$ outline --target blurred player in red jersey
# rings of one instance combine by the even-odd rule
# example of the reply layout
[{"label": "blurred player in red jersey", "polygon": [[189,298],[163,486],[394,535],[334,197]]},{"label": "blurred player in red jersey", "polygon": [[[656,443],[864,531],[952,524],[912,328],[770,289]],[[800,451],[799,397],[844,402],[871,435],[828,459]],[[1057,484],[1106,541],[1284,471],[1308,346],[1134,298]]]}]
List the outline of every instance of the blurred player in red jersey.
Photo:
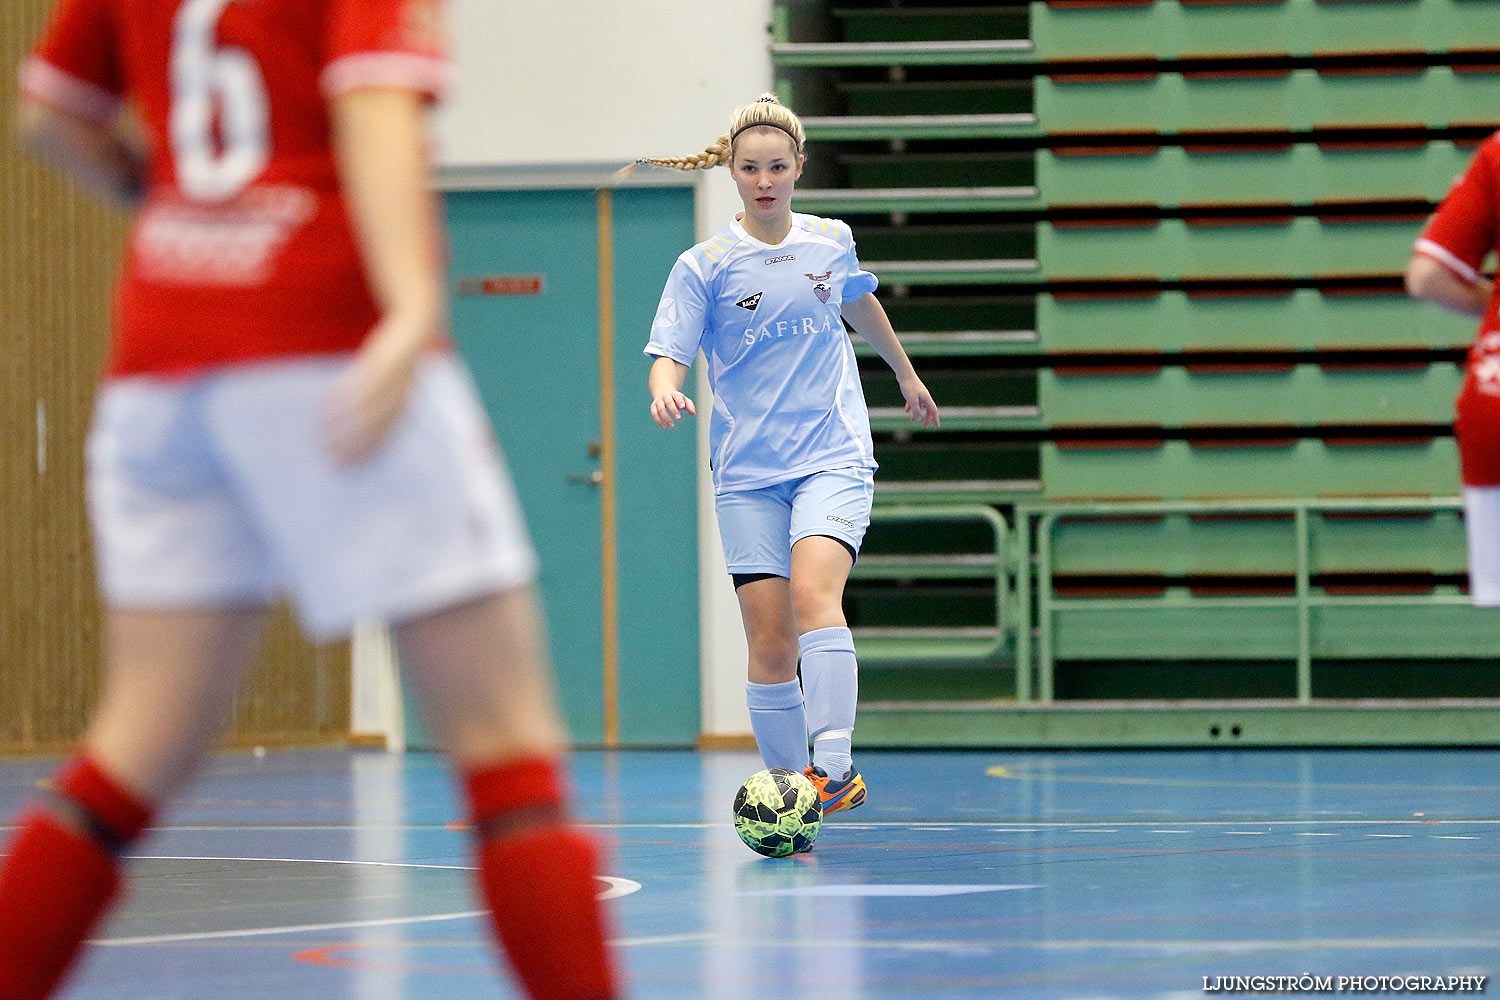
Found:
[{"label": "blurred player in red jersey", "polygon": [[1460,313],[1480,318],[1476,338],[1469,352],[1466,375],[1456,403],[1455,429],[1459,448],[1464,498],[1471,598],[1476,606],[1500,606],[1500,302],[1495,295],[1495,284],[1479,270],[1488,256],[1500,243],[1500,133],[1483,141],[1466,171],[1452,187],[1416,243],[1405,277],[1409,294]]},{"label": "blurred player in red jersey", "polygon": [[[360,616],[387,620],[435,729],[462,775],[478,837],[479,887],[516,973],[533,998],[593,1000],[617,996],[600,909],[592,843],[567,824],[558,758],[563,744],[532,591],[536,564],[516,500],[469,381],[447,343],[438,211],[427,189],[425,111],[447,78],[435,3],[410,0],[61,0],[34,56],[21,68],[21,139],[89,188],[137,206],[117,295],[111,356],[89,439],[88,494],[107,624],[105,694],[74,757],[57,773],[50,798],[25,814],[0,872],[0,1000],[39,1000],[52,994],[120,887],[118,858],[190,777],[219,734],[236,687],[253,660],[268,601],[289,592],[308,631],[319,638],[345,633]],[[128,102],[139,120],[147,151],[138,154],[119,115]]]}]

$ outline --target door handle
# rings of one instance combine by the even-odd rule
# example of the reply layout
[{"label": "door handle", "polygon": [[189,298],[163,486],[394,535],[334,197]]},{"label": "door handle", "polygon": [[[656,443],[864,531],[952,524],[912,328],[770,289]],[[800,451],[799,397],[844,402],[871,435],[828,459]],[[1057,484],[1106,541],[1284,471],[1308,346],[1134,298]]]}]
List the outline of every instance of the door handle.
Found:
[{"label": "door handle", "polygon": [[588,485],[597,486],[601,485],[604,479],[604,473],[601,469],[596,469],[587,474],[571,474],[566,476],[565,481],[570,484],[579,485]]}]

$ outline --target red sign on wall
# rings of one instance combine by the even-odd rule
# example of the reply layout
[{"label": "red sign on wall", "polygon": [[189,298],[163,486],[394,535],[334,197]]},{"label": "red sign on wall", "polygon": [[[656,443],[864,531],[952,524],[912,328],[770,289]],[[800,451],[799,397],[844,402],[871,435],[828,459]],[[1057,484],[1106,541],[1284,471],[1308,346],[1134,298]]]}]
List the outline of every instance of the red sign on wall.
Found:
[{"label": "red sign on wall", "polygon": [[458,278],[457,293],[462,296],[527,296],[543,294],[544,288],[544,280],[542,275],[492,275],[490,276],[474,276]]}]

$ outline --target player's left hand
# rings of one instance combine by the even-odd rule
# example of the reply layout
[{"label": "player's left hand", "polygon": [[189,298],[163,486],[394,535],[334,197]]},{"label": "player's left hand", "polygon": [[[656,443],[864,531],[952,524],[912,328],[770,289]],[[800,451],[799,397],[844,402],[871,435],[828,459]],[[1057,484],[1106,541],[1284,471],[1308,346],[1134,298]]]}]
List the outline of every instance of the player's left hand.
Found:
[{"label": "player's left hand", "polygon": [[940,419],[938,409],[926,387],[919,378],[914,375],[909,378],[900,381],[899,385],[905,401],[905,410],[909,418],[915,423],[919,423],[924,427],[936,428],[940,426]]},{"label": "player's left hand", "polygon": [[332,388],[325,413],[325,429],[329,448],[338,463],[346,466],[358,464],[371,456],[380,448],[403,411],[428,337],[411,323],[396,317],[389,317],[376,326]]}]

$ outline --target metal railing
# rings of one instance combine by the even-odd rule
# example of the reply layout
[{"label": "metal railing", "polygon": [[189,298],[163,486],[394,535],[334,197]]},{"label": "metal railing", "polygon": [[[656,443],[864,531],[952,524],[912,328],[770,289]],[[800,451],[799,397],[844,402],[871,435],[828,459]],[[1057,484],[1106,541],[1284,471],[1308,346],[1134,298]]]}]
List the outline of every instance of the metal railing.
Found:
[{"label": "metal railing", "polygon": [[[900,658],[973,660],[991,657],[1003,649],[1012,626],[1011,565],[1008,526],[1000,513],[991,506],[978,504],[886,504],[873,507],[871,521],[982,521],[991,528],[993,545],[990,551],[957,554],[945,559],[942,554],[922,555],[862,555],[853,573],[859,578],[994,578],[994,627],[945,629],[941,627],[856,629],[856,639],[898,640],[908,644]],[[878,650],[861,651],[861,658],[882,659]],[[954,640],[962,647],[962,652],[954,652]],[[919,651],[925,646],[929,654]]]},{"label": "metal railing", "polygon": [[[1023,503],[1014,507],[1017,566],[1015,574],[1016,690],[1018,701],[1049,703],[1054,699],[1054,617],[1058,610],[1158,611],[1167,608],[1282,608],[1294,611],[1296,624],[1296,702],[1312,702],[1313,610],[1320,607],[1349,606],[1381,607],[1470,604],[1469,596],[1459,593],[1393,594],[1328,594],[1314,590],[1310,540],[1310,518],[1313,513],[1377,514],[1435,513],[1462,509],[1462,499],[1455,497],[1369,498],[1083,502],[1043,504]],[[1295,551],[1294,591],[1288,596],[1265,596],[1057,598],[1053,590],[1052,538],[1058,523],[1071,517],[1152,516],[1172,514],[1259,515],[1272,514],[1289,515]]]}]

